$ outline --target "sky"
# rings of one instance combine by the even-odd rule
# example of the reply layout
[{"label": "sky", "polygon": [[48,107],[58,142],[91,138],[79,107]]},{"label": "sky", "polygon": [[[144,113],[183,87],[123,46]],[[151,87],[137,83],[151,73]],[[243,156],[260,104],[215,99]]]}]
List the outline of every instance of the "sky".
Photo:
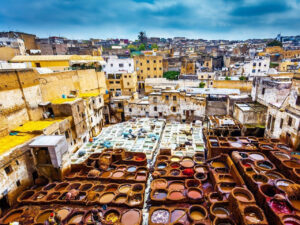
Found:
[{"label": "sky", "polygon": [[285,35],[300,35],[300,0],[1,0],[0,15],[0,31],[20,31],[35,34],[39,37],[62,36],[72,39],[107,38],[128,38],[132,40],[137,39],[138,31],[145,31],[148,37],[171,37],[182,36],[190,38],[243,40],[253,38],[275,38],[278,33]]}]

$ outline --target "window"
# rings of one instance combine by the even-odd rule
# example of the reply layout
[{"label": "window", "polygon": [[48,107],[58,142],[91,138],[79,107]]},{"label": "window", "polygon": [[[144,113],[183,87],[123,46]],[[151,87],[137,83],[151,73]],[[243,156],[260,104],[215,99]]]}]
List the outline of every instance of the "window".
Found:
[{"label": "window", "polygon": [[256,63],[253,63],[253,67],[257,66],[256,65]]},{"label": "window", "polygon": [[138,79],[140,79],[140,76],[137,76]]},{"label": "window", "polygon": [[110,91],[114,91],[114,89],[110,89]]},{"label": "window", "polygon": [[108,82],[111,84],[114,84],[114,82],[112,81]]},{"label": "window", "polygon": [[11,166],[11,165],[8,166],[4,168],[4,169],[7,175],[10,175],[13,171],[12,167]]},{"label": "window", "polygon": [[270,128],[272,117],[270,114],[268,118],[267,129],[271,129]]},{"label": "window", "polygon": [[288,126],[292,126],[293,120],[293,118],[289,116],[288,119]]},{"label": "window", "polygon": [[101,103],[102,99],[101,101],[101,96],[99,99],[99,103]]},{"label": "window", "polygon": [[149,59],[148,61],[147,59],[147,63],[150,63]]},{"label": "window", "polygon": [[21,184],[20,180],[18,180],[17,179],[16,184],[18,187],[22,185]]},{"label": "window", "polygon": [[150,75],[149,75],[146,77],[150,78]]},{"label": "window", "polygon": [[297,106],[300,106],[300,96],[297,96],[296,103]]},{"label": "window", "polygon": [[257,71],[254,69],[253,68],[252,73],[255,73]]},{"label": "window", "polygon": [[130,84],[128,81],[127,83],[128,87]]},{"label": "window", "polygon": [[156,70],[156,68],[153,69]]},{"label": "window", "polygon": [[120,84],[120,81],[116,81],[116,84]]},{"label": "window", "polygon": [[131,67],[131,63],[129,63],[129,67]]},{"label": "window", "polygon": [[78,112],[80,112],[80,108],[78,104],[77,107]]},{"label": "window", "polygon": [[141,70],[141,73],[143,73],[143,70]]},{"label": "window", "polygon": [[163,60],[159,60],[159,63],[163,62],[161,61]]},{"label": "window", "polygon": [[119,67],[124,67],[124,65],[125,64],[121,63],[120,62]]},{"label": "window", "polygon": [[149,71],[150,69],[148,66],[147,70]]},{"label": "window", "polygon": [[41,67],[40,63],[36,63],[36,67]]},{"label": "window", "polygon": [[19,161],[18,160],[15,161],[17,166],[18,164],[19,166]]},{"label": "window", "polygon": [[154,111],[157,111],[157,107],[155,105],[154,107]]},{"label": "window", "polygon": [[157,103],[157,97],[154,97],[153,100],[154,103]]},{"label": "window", "polygon": [[266,94],[265,93],[265,88],[263,88],[262,91],[262,95]]},{"label": "window", "polygon": [[133,109],[129,108],[129,112],[132,112],[132,110]]},{"label": "window", "polygon": [[202,74],[201,78],[205,78],[204,77]]},{"label": "window", "polygon": [[211,78],[211,75],[209,75],[208,78]]},{"label": "window", "polygon": [[140,63],[140,66],[142,66],[142,63]]},{"label": "window", "polygon": [[173,101],[176,101],[177,100],[176,96],[173,96]]},{"label": "window", "polygon": [[131,78],[131,75],[129,75],[129,78]]},{"label": "window", "polygon": [[122,108],[122,103],[118,103],[118,108]]},{"label": "window", "polygon": [[162,69],[160,66],[159,70],[163,70]]},{"label": "window", "polygon": [[65,131],[65,136],[68,140],[69,137],[69,135],[68,131]]},{"label": "window", "polygon": [[86,137],[84,137],[83,140],[84,144],[86,141]]},{"label": "window", "polygon": [[111,67],[113,67],[113,64],[110,64]]},{"label": "window", "polygon": [[174,105],[172,108],[172,112],[176,112],[176,107]]},{"label": "window", "polygon": [[154,74],[154,78],[157,78],[156,74],[155,76]]},{"label": "window", "polygon": [[261,65],[261,63],[259,63],[259,68]]},{"label": "window", "polygon": [[156,60],[153,60],[153,63],[156,63]]},{"label": "window", "polygon": [[167,95],[166,94],[165,98],[168,102],[169,99],[169,96]]},{"label": "window", "polygon": [[127,78],[127,75],[124,75],[124,78]]},{"label": "window", "polygon": [[284,120],[281,118],[280,123],[280,127],[282,130]]}]

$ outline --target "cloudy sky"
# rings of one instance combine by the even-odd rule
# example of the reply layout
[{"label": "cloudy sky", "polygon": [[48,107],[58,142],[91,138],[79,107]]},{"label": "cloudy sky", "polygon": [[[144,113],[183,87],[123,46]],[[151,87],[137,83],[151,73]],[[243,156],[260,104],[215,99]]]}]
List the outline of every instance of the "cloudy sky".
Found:
[{"label": "cloudy sky", "polygon": [[280,33],[284,35],[300,35],[300,0],[3,0],[0,9],[0,31],[10,30],[34,33],[41,37],[46,37],[50,35],[63,36],[76,39],[95,38],[125,38],[136,39],[138,31],[146,31],[147,36],[172,37],[177,36],[184,36],[192,38],[217,39],[239,39],[273,37]]}]

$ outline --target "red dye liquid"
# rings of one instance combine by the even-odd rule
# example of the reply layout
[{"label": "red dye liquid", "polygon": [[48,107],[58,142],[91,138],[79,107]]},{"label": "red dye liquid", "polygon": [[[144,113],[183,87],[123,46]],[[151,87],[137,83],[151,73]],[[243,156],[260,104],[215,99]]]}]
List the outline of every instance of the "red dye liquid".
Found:
[{"label": "red dye liquid", "polygon": [[194,170],[192,169],[184,169],[183,172],[183,174],[189,176],[193,176],[194,174]]},{"label": "red dye liquid", "polygon": [[251,164],[246,163],[243,165],[247,168],[251,167]]},{"label": "red dye liquid", "polygon": [[171,167],[174,168],[179,168],[179,165],[177,164],[172,164]]},{"label": "red dye liquid", "polygon": [[270,205],[273,210],[277,213],[283,213],[288,214],[292,212],[291,208],[288,206],[286,202],[282,201],[276,201],[272,200],[274,201],[271,200]]}]

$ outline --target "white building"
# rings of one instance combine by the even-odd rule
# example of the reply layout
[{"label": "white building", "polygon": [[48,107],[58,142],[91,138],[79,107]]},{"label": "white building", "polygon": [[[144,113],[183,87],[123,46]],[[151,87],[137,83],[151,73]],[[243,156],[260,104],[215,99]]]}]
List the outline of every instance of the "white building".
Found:
[{"label": "white building", "polygon": [[16,49],[20,50],[19,51],[20,56],[21,55],[25,55],[26,51],[25,45],[23,40],[16,38],[0,37],[0,47],[10,47]]},{"label": "white building", "polygon": [[123,73],[133,73],[134,71],[134,60],[131,58],[117,58],[111,57],[107,59],[107,61],[106,65],[103,65],[103,70],[106,74],[122,72]]},{"label": "white building", "polygon": [[249,77],[262,76],[266,76],[268,72],[270,63],[270,58],[268,57],[257,57],[243,64],[243,72],[244,76]]}]

